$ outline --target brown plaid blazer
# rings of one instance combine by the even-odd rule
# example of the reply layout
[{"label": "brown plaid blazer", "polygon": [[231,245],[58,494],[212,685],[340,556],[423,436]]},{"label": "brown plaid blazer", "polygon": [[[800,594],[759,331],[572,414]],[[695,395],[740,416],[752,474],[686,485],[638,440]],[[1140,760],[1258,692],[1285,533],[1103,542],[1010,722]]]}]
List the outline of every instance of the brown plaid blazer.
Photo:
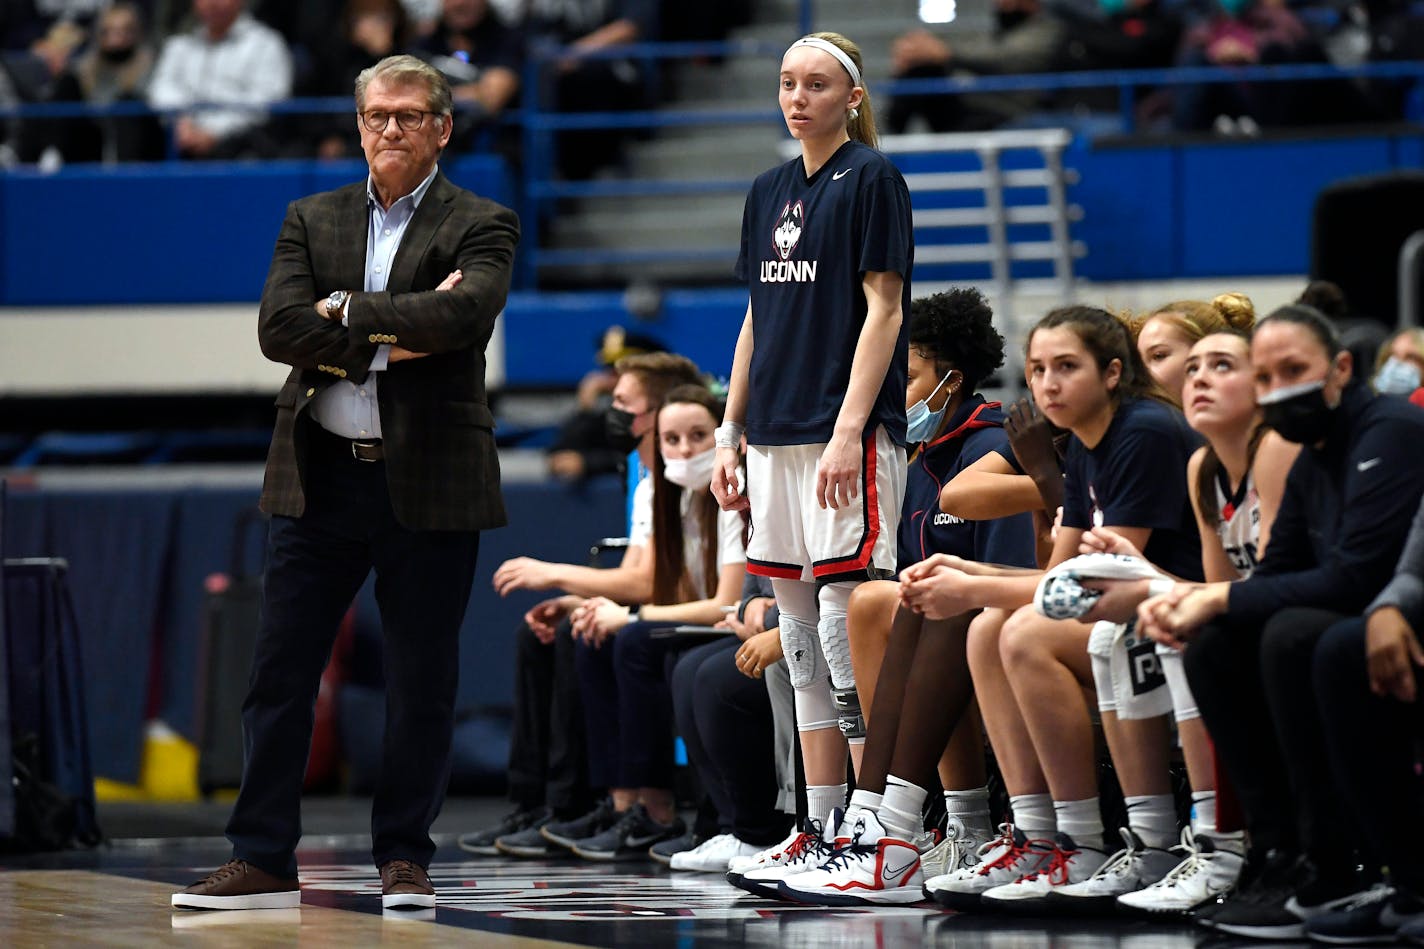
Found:
[{"label": "brown plaid blazer", "polygon": [[[491,417],[486,398],[484,351],[507,295],[519,225],[513,211],[459,188],[438,173],[406,229],[383,293],[354,292],[348,307],[348,326],[321,318],[313,304],[333,291],[363,287],[368,223],[366,182],[294,201],[287,210],[261,300],[258,335],[265,356],[294,367],[276,399],[278,413],[266,467],[260,507],[268,513],[298,517],[304,512],[305,426],[296,423],[315,395],[341,379],[362,382],[378,345],[389,342],[431,356],[390,364],[377,386],[387,475],[395,515],[404,527],[420,530],[481,530],[506,524]],[[452,270],[463,270],[463,282],[452,291],[431,292]]]}]

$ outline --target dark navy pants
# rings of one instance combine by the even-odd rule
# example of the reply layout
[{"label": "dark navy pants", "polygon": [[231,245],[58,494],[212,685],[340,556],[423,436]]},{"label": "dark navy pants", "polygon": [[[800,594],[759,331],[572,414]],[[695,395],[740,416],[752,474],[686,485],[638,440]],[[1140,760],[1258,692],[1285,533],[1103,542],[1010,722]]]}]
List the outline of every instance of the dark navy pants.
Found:
[{"label": "dark navy pants", "polygon": [[226,831],[235,856],[283,878],[296,876],[295,849],[301,834],[300,797],[312,734],[315,698],[340,620],[371,570],[383,626],[383,660],[387,699],[384,735],[347,736],[349,741],[382,742],[382,766],[372,805],[373,859],[377,866],[397,857],[427,867],[435,849],[428,832],[442,805],[448,780],[458,671],[458,635],[474,577],[479,532],[411,531],[397,523],[389,498],[384,463],[356,461],[347,444],[312,425],[303,517],[273,517],[269,534],[260,630],[243,711],[246,758],[242,786]]},{"label": "dark navy pants", "polygon": [[674,783],[673,712],[668,680],[674,655],[669,640],[651,637],[655,624],[634,621],[597,647],[580,642],[575,645],[575,659],[585,711],[589,781],[593,787],[622,788],[672,788]]}]

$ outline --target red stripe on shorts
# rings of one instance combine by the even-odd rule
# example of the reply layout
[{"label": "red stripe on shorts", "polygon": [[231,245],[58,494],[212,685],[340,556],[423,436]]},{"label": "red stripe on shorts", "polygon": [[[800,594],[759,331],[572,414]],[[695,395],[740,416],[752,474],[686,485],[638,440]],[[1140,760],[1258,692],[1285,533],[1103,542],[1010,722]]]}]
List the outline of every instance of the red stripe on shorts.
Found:
[{"label": "red stripe on shorts", "polygon": [[786,565],[760,561],[748,557],[746,566],[746,570],[749,574],[777,579],[794,580],[800,580],[804,569],[800,566]]},{"label": "red stripe on shorts", "polygon": [[865,438],[864,447],[862,492],[864,496],[864,515],[865,519],[864,538],[857,553],[849,558],[823,562],[813,566],[813,576],[818,578],[851,570],[863,570],[869,567],[880,532],[876,470],[878,455],[876,448],[876,437],[873,433]]}]

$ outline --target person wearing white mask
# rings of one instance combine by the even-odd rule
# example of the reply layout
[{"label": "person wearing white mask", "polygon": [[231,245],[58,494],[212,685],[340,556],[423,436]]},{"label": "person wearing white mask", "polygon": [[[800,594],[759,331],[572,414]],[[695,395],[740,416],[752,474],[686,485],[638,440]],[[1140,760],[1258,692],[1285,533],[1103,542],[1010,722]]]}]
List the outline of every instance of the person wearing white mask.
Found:
[{"label": "person wearing white mask", "polygon": [[643,859],[651,845],[682,836],[684,828],[674,811],[672,706],[667,680],[673,660],[671,640],[651,635],[657,627],[716,624],[739,600],[745,574],[745,517],[738,511],[721,511],[709,491],[716,454],[714,433],[723,411],[722,401],[704,385],[683,385],[668,392],[656,421],[657,454],[653,471],[653,594],[650,604],[628,606],[600,597],[589,599],[573,613],[573,633],[578,642],[576,660],[585,706],[591,781],[609,788],[615,809],[622,815],[612,828],[585,840],[569,842],[572,852],[589,860]]},{"label": "person wearing white mask", "polygon": [[1411,328],[1398,331],[1380,348],[1373,379],[1373,387],[1376,392],[1408,398],[1421,387],[1421,379],[1424,374],[1424,330]]}]

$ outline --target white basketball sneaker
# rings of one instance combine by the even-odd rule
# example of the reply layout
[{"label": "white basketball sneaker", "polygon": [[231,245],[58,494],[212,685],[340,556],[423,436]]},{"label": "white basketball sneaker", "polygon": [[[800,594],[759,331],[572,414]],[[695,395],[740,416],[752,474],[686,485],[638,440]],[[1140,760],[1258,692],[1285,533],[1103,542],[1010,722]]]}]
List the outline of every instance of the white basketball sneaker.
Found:
[{"label": "white basketball sneaker", "polygon": [[889,836],[873,811],[857,809],[845,818],[850,825],[850,842],[839,849],[817,869],[785,877],[777,888],[783,897],[798,902],[818,905],[907,904],[924,900],[919,850],[909,842]]},{"label": "white basketball sneaker", "polygon": [[971,910],[979,907],[981,895],[988,890],[1013,881],[1040,868],[1054,852],[1052,841],[1038,839],[1032,840],[1010,824],[1002,824],[1000,836],[982,845],[974,856],[975,862],[927,879],[925,886],[926,895],[941,905],[958,910]]},{"label": "white basketball sneaker", "polygon": [[985,891],[981,896],[981,904],[987,909],[1014,912],[1040,912],[1047,907],[1049,896],[1055,889],[1086,880],[1107,861],[1107,853],[1091,848],[1079,847],[1068,835],[1060,833],[1054,836],[1051,852],[1040,868],[1013,881]]},{"label": "white basketball sneaker", "polygon": [[1178,856],[1164,849],[1147,847],[1138,835],[1128,828],[1121,828],[1120,833],[1126,846],[1104,862],[1087,880],[1056,887],[1050,892],[1049,898],[1055,910],[1097,912],[1111,909],[1119,896],[1141,890],[1161,880],[1178,864]]},{"label": "white basketball sneaker", "polygon": [[[927,881],[955,870],[977,865],[980,859],[979,852],[988,841],[971,834],[959,818],[951,815],[947,817],[946,829],[940,840],[921,852],[921,871]],[[923,842],[916,841],[917,845],[923,847]]]},{"label": "white basketball sneaker", "polygon": [[1183,829],[1180,846],[1172,848],[1186,856],[1158,882],[1136,892],[1128,893],[1118,897],[1117,904],[1127,910],[1150,914],[1183,915],[1225,893],[1233,887],[1239,878],[1245,859],[1240,853],[1218,848],[1212,838],[1196,836],[1190,826]]},{"label": "white basketball sneaker", "polygon": [[728,882],[752,894],[768,898],[779,899],[778,884],[787,876],[816,868],[834,853],[836,836],[840,829],[844,815],[843,808],[836,807],[824,822],[808,817],[801,832],[785,847],[769,854],[762,863],[739,872],[729,871],[727,875]]},{"label": "white basketball sneaker", "polygon": [[670,861],[670,868],[675,871],[712,872],[722,873],[727,871],[733,857],[747,857],[759,852],[755,845],[744,843],[731,833],[710,838],[691,850],[683,851],[673,854]]}]

